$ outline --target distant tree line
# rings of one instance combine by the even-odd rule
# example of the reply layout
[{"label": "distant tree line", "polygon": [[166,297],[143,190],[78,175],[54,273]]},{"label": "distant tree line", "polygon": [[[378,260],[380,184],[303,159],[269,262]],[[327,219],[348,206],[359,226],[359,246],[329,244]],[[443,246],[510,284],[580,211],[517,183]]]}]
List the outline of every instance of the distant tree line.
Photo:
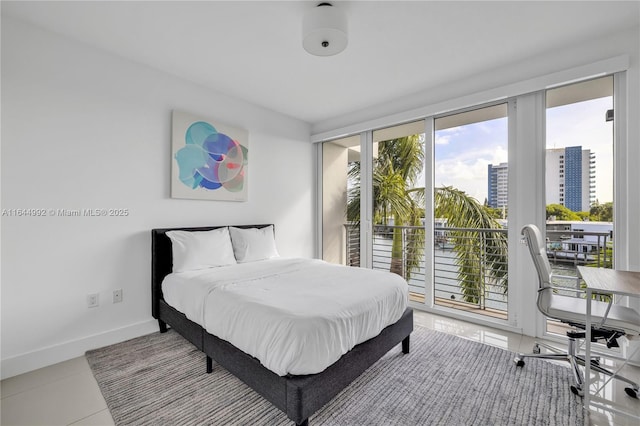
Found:
[{"label": "distant tree line", "polygon": [[[608,202],[601,204],[596,201],[589,211],[583,212],[575,212],[560,204],[550,204],[546,206],[546,219],[550,220],[555,216],[555,220],[564,221],[583,221],[587,220],[592,221],[613,222],[613,202]],[[486,197],[483,206],[483,208],[488,215],[495,219],[506,219],[508,209],[494,208],[489,206]]]},{"label": "distant tree line", "polygon": [[582,221],[586,220],[593,221],[613,222],[613,203],[609,202],[601,204],[596,202],[588,212],[573,212],[566,207],[558,204],[551,204],[546,206],[546,219],[549,220],[554,216],[556,220],[567,221]]}]

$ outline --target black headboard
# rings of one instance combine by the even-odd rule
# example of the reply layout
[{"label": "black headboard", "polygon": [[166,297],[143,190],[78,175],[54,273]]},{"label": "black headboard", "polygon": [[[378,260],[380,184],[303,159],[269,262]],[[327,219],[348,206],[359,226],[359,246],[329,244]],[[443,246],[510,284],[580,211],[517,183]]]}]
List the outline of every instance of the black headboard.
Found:
[{"label": "black headboard", "polygon": [[[171,242],[166,232],[174,230],[193,231],[206,231],[225,227],[226,225],[220,226],[196,227],[161,228],[162,229],[152,229],[152,248],[151,276],[152,298],[152,314],[154,318],[158,318],[159,302],[163,297],[161,285],[164,277],[172,272],[172,247]],[[230,225],[239,228],[263,228],[272,225],[268,224],[260,225]]]}]

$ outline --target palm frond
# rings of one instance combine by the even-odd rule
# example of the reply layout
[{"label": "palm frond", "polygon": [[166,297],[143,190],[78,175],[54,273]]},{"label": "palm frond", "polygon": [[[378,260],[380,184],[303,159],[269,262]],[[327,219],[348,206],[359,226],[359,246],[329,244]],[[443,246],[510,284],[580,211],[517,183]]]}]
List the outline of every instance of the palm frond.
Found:
[{"label": "palm frond", "polygon": [[448,226],[459,229],[455,231],[449,231],[449,235],[455,242],[456,262],[459,268],[458,278],[460,282],[464,300],[470,303],[478,303],[487,285],[499,286],[506,295],[507,291],[508,269],[507,234],[492,230],[500,230],[501,226],[482,206],[479,202],[462,191],[452,187],[436,188],[435,197],[435,211],[436,217],[447,218]]}]

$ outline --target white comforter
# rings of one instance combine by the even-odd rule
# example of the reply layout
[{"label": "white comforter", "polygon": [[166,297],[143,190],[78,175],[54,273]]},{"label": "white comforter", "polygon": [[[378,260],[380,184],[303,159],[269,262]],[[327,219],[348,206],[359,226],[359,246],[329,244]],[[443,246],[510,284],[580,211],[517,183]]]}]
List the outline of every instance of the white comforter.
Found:
[{"label": "white comforter", "polygon": [[267,368],[281,376],[288,374],[298,375],[320,373],[356,345],[376,336],[386,327],[399,319],[407,306],[408,288],[406,281],[396,274],[362,268],[355,268],[331,264],[319,260],[278,258],[269,260],[168,275],[162,283],[164,299],[172,306],[203,327],[210,333],[230,343],[256,358]]}]

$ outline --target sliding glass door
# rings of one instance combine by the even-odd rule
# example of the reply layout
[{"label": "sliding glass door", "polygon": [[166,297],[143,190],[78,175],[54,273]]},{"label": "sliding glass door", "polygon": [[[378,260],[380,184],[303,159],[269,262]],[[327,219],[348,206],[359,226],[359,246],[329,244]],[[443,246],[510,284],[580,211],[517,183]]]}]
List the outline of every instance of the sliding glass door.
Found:
[{"label": "sliding glass door", "polygon": [[433,262],[433,305],[506,319],[508,310],[508,264],[507,241],[508,203],[508,136],[507,103],[502,103],[443,116],[434,120],[435,140],[434,151]]},{"label": "sliding glass door", "polygon": [[372,176],[371,183],[372,205],[371,209],[372,225],[371,251],[373,268],[390,271],[404,277],[408,281],[411,300],[423,302],[425,293],[425,254],[424,209],[425,201],[424,183],[425,121],[422,120],[372,131]]},{"label": "sliding glass door", "polygon": [[621,171],[614,187],[614,165],[625,164],[620,157],[627,145],[618,113],[624,115],[623,95],[615,91],[626,79],[624,73],[523,94],[501,101],[428,117],[417,121],[365,131],[356,135],[321,143],[322,257],[330,262],[387,270],[403,276],[409,284],[411,301],[417,306],[482,323],[492,323],[532,335],[542,335],[549,329],[535,306],[537,280],[531,260],[520,240],[520,228],[533,222],[546,231],[548,257],[557,273],[575,276],[566,280],[566,294],[576,294],[575,266],[581,264],[608,267],[629,265],[626,240],[629,220],[624,197],[618,196],[618,210],[613,195],[629,190]]},{"label": "sliding glass door", "polygon": [[[545,168],[546,226],[547,252],[554,274],[558,277],[555,284],[568,289],[558,291],[567,296],[581,296],[575,290],[580,288],[581,283],[577,276],[577,266],[582,265],[612,268],[615,254],[613,237],[614,223],[614,181],[613,98],[614,90],[613,75],[551,89],[546,91],[546,135]],[[547,321],[547,331],[563,333],[565,328],[553,321]]]}]

